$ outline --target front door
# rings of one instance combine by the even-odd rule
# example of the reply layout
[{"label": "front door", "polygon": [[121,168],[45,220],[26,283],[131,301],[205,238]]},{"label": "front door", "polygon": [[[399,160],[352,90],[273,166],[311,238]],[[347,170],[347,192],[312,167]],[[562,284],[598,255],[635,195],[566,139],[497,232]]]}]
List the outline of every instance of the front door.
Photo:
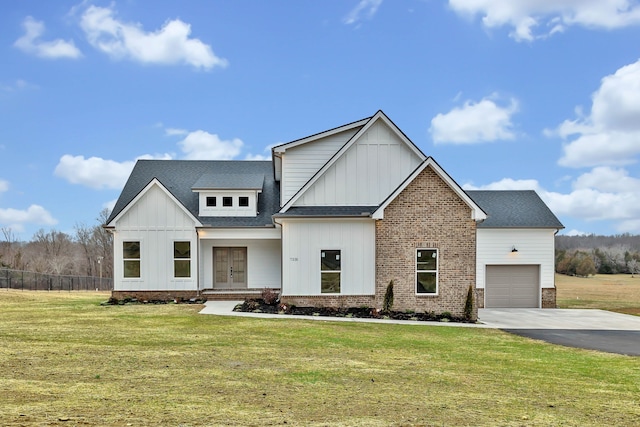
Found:
[{"label": "front door", "polygon": [[229,248],[213,247],[213,257],[214,279],[213,287],[217,289],[247,289],[247,276],[246,272],[247,262],[247,247],[233,247]]}]

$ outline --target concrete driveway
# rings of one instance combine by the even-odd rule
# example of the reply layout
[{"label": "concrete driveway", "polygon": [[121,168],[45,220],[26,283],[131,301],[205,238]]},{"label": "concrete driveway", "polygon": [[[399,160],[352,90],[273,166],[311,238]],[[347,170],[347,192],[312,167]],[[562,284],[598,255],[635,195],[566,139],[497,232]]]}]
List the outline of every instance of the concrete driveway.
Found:
[{"label": "concrete driveway", "polygon": [[640,356],[640,317],[599,310],[569,309],[479,309],[479,321],[487,326],[507,331],[518,335],[562,345],[628,355]]}]

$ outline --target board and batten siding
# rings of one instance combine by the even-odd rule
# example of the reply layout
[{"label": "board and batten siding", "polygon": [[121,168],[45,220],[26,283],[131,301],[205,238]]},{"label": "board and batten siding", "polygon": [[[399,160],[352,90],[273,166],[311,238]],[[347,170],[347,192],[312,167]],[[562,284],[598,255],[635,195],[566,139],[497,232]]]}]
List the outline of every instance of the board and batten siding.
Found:
[{"label": "board and batten siding", "polygon": [[282,221],[283,245],[282,252],[283,274],[282,296],[294,296],[337,295],[335,294],[321,294],[320,278],[321,250],[341,250],[341,295],[375,295],[375,221],[371,219],[351,220],[344,219],[310,220],[299,220],[291,219]]},{"label": "board and batten siding", "polygon": [[333,164],[318,179],[294,204],[294,206],[333,206],[346,205],[355,206],[359,205],[364,206],[378,205],[401,184],[406,177],[423,161],[382,121],[377,121]]},{"label": "board and batten siding", "polygon": [[[485,288],[486,265],[540,265],[540,288],[554,288],[554,250],[555,246],[554,239],[556,229],[509,229],[477,228],[477,253],[476,288]],[[515,246],[518,252],[511,252]]]},{"label": "board and batten siding", "polygon": [[[163,191],[157,185],[153,185],[146,192],[117,222],[114,237],[114,291],[128,291],[197,290],[197,272],[198,246],[194,220]],[[173,241],[191,241],[191,278],[174,278]],[[140,241],[140,278],[123,278],[123,245],[124,241]]]},{"label": "board and batten siding", "polygon": [[201,240],[201,255],[202,259],[200,275],[201,279],[201,289],[213,288],[213,247],[247,247],[247,288],[272,288],[276,289],[281,287],[281,243],[280,239],[251,239],[241,238],[239,239],[229,238],[223,239],[205,239]]},{"label": "board and batten siding", "polygon": [[281,200],[281,205],[284,206],[317,171],[337,152],[342,148],[349,139],[355,135],[360,128],[355,128],[288,149],[282,157]]}]

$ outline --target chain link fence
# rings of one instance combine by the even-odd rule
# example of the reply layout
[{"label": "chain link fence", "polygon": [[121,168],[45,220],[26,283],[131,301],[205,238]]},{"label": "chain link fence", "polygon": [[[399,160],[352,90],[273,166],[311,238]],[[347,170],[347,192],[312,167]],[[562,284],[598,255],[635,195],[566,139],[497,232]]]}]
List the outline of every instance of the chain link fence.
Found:
[{"label": "chain link fence", "polygon": [[51,291],[113,291],[113,278],[104,278],[84,276],[55,275],[3,268],[0,268],[0,289],[34,290]]}]

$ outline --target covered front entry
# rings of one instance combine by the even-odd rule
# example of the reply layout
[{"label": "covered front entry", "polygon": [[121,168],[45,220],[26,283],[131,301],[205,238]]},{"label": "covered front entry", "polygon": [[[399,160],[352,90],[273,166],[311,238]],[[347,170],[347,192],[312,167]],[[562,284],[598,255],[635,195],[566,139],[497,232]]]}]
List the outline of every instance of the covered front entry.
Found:
[{"label": "covered front entry", "polygon": [[539,277],[540,269],[540,265],[486,265],[486,271],[485,294],[485,308],[540,308],[540,295],[539,291],[540,287]]},{"label": "covered front entry", "polygon": [[213,272],[214,280],[213,285],[214,289],[247,289],[247,247],[213,247]]}]

